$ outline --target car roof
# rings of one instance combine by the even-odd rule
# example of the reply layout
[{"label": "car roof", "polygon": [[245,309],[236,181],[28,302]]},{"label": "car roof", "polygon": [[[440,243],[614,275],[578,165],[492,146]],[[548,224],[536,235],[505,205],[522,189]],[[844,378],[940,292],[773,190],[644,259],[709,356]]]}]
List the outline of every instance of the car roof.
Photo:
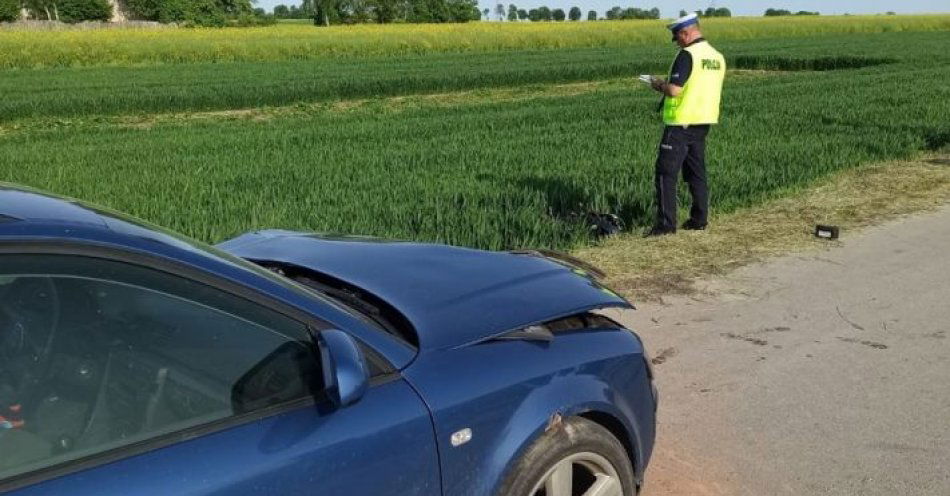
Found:
[{"label": "car roof", "polygon": [[[353,314],[340,308],[336,303],[302,288],[250,262],[194,240],[109,209],[7,183],[0,182],[0,242],[13,240],[28,241],[50,241],[111,246],[125,251],[142,252],[194,266],[261,291],[292,306],[303,309],[342,328],[351,329],[363,326]],[[414,351],[403,349],[404,345],[392,346],[387,336],[386,342],[376,339],[374,332],[356,332],[362,338],[377,345],[398,369],[414,357]]]},{"label": "car roof", "polygon": [[106,242],[130,248],[153,252],[158,247],[184,250],[209,260],[233,262],[232,257],[199,242],[116,211],[74,199],[59,196],[7,183],[0,183],[0,235],[13,234],[29,237],[28,233],[45,233],[43,237]]},{"label": "car roof", "polygon": [[91,209],[74,201],[45,194],[35,191],[4,183],[0,183],[0,216],[7,221],[17,220],[38,222],[43,221],[53,221],[60,223],[86,224],[92,226],[105,227],[101,213]]}]

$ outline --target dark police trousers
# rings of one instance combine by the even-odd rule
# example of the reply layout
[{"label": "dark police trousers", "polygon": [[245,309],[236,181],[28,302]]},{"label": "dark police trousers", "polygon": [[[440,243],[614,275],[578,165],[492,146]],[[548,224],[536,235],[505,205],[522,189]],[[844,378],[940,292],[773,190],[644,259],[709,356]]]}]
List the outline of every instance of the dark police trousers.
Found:
[{"label": "dark police trousers", "polygon": [[710,128],[708,124],[687,127],[677,126],[667,126],[664,131],[655,168],[655,178],[657,213],[656,228],[667,230],[675,230],[677,225],[677,189],[678,177],[681,167],[685,182],[687,182],[692,199],[690,218],[693,224],[703,226],[707,225],[709,204],[705,162],[705,140]]}]

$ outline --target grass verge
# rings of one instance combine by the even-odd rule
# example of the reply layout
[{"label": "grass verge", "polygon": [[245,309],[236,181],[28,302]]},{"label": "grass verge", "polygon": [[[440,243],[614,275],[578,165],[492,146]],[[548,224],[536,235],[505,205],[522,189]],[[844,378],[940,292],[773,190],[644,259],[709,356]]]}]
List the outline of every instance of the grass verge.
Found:
[{"label": "grass verge", "polygon": [[923,155],[915,160],[885,162],[843,171],[789,196],[724,215],[713,215],[710,230],[702,232],[682,232],[673,236],[644,240],[636,232],[609,239],[599,245],[575,251],[575,255],[600,267],[609,274],[608,282],[613,288],[634,300],[655,300],[664,294],[694,292],[693,281],[700,277],[724,273],[739,266],[790,252],[822,249],[839,243],[815,239],[813,232],[817,223],[838,225],[845,240],[858,229],[898,216],[932,209],[950,201],[950,149],[939,152]]}]

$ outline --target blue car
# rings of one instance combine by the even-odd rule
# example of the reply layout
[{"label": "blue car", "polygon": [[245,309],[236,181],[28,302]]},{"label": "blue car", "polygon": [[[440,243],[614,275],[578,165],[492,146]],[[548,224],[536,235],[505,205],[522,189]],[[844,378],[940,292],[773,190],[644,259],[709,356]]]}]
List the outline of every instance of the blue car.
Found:
[{"label": "blue car", "polygon": [[657,396],[641,339],[604,314],[631,305],[599,282],[596,270],[568,257],[546,252],[490,252],[438,245],[271,230],[251,232],[210,247],[99,207],[0,183],[0,491],[18,495],[295,495],[344,496],[415,495],[610,496],[638,493],[654,444]]}]

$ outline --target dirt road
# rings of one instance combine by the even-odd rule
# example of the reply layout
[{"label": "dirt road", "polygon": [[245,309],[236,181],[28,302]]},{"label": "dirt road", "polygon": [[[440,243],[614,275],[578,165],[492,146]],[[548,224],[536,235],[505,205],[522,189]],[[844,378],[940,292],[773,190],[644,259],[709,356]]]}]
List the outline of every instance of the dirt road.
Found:
[{"label": "dirt road", "polygon": [[658,444],[647,477],[646,495],[950,495],[950,207],[937,212],[898,221],[857,234],[846,233],[842,245],[823,252],[787,257],[738,270],[730,276],[700,283],[698,295],[666,298],[661,304],[642,304],[628,323],[638,329],[655,357],[661,399]]}]

